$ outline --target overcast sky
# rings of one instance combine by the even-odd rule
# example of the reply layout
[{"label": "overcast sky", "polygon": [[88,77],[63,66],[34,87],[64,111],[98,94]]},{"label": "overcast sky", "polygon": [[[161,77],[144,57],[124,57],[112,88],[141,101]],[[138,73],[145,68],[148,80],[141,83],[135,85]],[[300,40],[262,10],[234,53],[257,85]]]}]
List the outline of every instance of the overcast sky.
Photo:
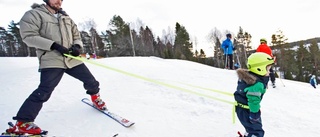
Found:
[{"label": "overcast sky", "polygon": [[[169,29],[174,30],[175,24],[177,22],[186,27],[192,41],[197,38],[197,49],[203,48],[207,54],[211,50],[210,45],[206,37],[212,29],[216,28],[223,32],[228,30],[235,34],[238,32],[240,25],[246,31],[250,33],[253,37],[253,47],[256,48],[260,38],[266,38],[269,42],[271,39],[271,35],[275,33],[280,29],[288,39],[288,42],[303,40],[316,37],[320,37],[320,21],[318,18],[320,15],[320,0],[293,0],[289,1],[273,0],[247,0],[243,1],[235,0],[222,0],[218,1],[200,0],[191,0],[187,1],[175,0],[155,0],[151,1],[147,0],[127,0],[105,1],[97,0],[83,1],[65,0],[62,6],[67,13],[73,18],[76,23],[84,22],[87,19],[93,19],[97,24],[97,30],[100,32],[108,29],[108,23],[114,15],[120,15],[125,22],[137,23],[138,18],[145,25],[152,29],[156,36],[162,36],[163,30],[167,31]],[[30,0],[26,1],[20,0],[0,0],[0,10],[1,14],[0,21],[0,26],[7,27],[11,20],[18,22],[26,10],[29,10],[32,3],[43,3],[43,0]]]}]

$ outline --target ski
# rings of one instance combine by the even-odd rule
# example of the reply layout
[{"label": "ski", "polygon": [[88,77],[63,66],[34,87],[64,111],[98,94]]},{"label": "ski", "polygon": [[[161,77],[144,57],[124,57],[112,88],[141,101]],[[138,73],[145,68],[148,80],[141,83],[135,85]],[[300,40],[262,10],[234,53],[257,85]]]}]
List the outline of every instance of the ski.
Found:
[{"label": "ski", "polygon": [[237,132],[238,136],[236,137],[247,137],[248,135],[248,133],[246,131],[243,135],[240,131]]},{"label": "ski", "polygon": [[46,135],[22,135],[10,133],[2,133],[4,134],[0,135],[0,137],[46,137]]},{"label": "ski", "polygon": [[92,107],[106,115],[114,120],[123,126],[128,128],[129,127],[130,127],[135,124],[135,123],[128,120],[108,110],[101,110],[95,107],[92,103],[88,98],[83,98],[81,101],[86,104]]},{"label": "ski", "polygon": [[11,122],[8,122],[9,128],[10,129],[8,129],[3,133],[0,135],[0,137],[46,137],[48,133],[48,131],[42,130],[40,134],[28,134],[17,132],[13,130],[14,126],[15,125]]},{"label": "ski", "polygon": [[237,132],[238,136],[239,137],[244,137],[241,133],[240,131]]}]

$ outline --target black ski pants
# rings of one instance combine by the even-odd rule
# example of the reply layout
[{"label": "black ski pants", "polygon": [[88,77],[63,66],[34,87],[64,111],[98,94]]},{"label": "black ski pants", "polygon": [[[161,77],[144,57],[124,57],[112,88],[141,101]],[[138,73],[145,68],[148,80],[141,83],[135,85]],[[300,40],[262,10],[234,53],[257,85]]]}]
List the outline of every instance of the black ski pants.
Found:
[{"label": "black ski pants", "polygon": [[267,81],[266,84],[267,84],[267,86],[270,79],[272,83],[275,83],[275,73],[272,67],[271,67],[269,71],[270,72],[267,80],[265,81]]},{"label": "black ski pants", "polygon": [[[57,86],[61,79],[64,73],[66,73],[71,76],[83,82],[83,86],[87,91],[86,93],[90,95],[95,94],[99,92],[99,83],[94,77],[89,70],[85,65],[86,64],[81,64],[77,66],[70,69],[54,68],[49,68],[41,69],[40,74],[41,72],[40,79],[40,83],[37,89],[32,92],[30,96],[26,99],[20,108],[17,114],[17,116],[12,118],[15,120],[26,122],[33,122],[37,116],[42,107],[44,102],[48,101],[55,87]],[[65,89],[68,90],[73,90],[71,89]]]},{"label": "black ski pants", "polygon": [[226,65],[226,68],[231,69],[233,69],[233,65],[234,67],[233,62],[233,54],[228,54],[224,55],[225,57],[225,63],[228,63],[224,65]]},{"label": "black ski pants", "polygon": [[248,133],[248,137],[252,137],[250,136],[255,135],[257,137],[263,137],[265,132],[264,131],[262,127],[262,121],[260,117],[261,122],[251,123],[249,118],[250,110],[248,109],[242,108],[238,106],[236,108],[236,113],[239,120],[244,127],[247,133]]},{"label": "black ski pants", "polygon": [[272,83],[275,83],[275,73],[273,69],[273,67],[271,67],[269,71],[270,72],[269,75]]}]

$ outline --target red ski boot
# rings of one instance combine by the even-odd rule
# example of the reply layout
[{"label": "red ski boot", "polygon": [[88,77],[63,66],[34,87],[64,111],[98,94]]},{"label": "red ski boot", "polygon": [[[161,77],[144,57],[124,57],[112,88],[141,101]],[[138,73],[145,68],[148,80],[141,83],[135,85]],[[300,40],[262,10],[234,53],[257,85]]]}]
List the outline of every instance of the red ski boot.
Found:
[{"label": "red ski boot", "polygon": [[43,133],[41,129],[35,124],[32,122],[25,122],[17,121],[16,124],[8,129],[7,128],[7,133],[11,133],[19,135],[31,134],[32,135],[39,135]]},{"label": "red ski boot", "polygon": [[101,110],[107,110],[106,106],[104,101],[101,100],[100,95],[98,92],[97,94],[91,95],[91,99],[93,103],[93,105],[97,108]]}]

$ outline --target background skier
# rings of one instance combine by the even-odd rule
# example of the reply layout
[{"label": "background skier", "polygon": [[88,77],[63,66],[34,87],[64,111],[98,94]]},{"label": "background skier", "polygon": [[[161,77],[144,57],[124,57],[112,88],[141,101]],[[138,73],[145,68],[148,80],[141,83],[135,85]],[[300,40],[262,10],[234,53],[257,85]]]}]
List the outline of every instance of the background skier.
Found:
[{"label": "background skier", "polygon": [[312,86],[316,89],[317,82],[316,77],[315,75],[311,75],[313,76],[309,79],[311,80],[309,81]]},{"label": "background skier", "polygon": [[225,60],[225,62],[226,64],[225,63],[226,68],[231,69],[233,69],[233,51],[234,49],[233,44],[231,40],[232,36],[229,32],[226,36],[227,37],[222,43],[221,48],[223,49],[226,62]]},{"label": "background skier", "polygon": [[86,53],[86,57],[89,61],[90,57],[89,53]]},{"label": "background skier", "polygon": [[[256,52],[262,52],[266,53],[272,57],[272,59],[273,57],[275,62],[275,56],[273,56],[271,48],[267,45],[267,40],[265,38],[261,38],[263,39],[260,39],[260,44],[256,50]],[[270,71],[270,72],[269,76],[272,83],[273,88],[275,88],[276,87],[275,82],[275,73],[273,67],[271,67],[269,71]]]}]

